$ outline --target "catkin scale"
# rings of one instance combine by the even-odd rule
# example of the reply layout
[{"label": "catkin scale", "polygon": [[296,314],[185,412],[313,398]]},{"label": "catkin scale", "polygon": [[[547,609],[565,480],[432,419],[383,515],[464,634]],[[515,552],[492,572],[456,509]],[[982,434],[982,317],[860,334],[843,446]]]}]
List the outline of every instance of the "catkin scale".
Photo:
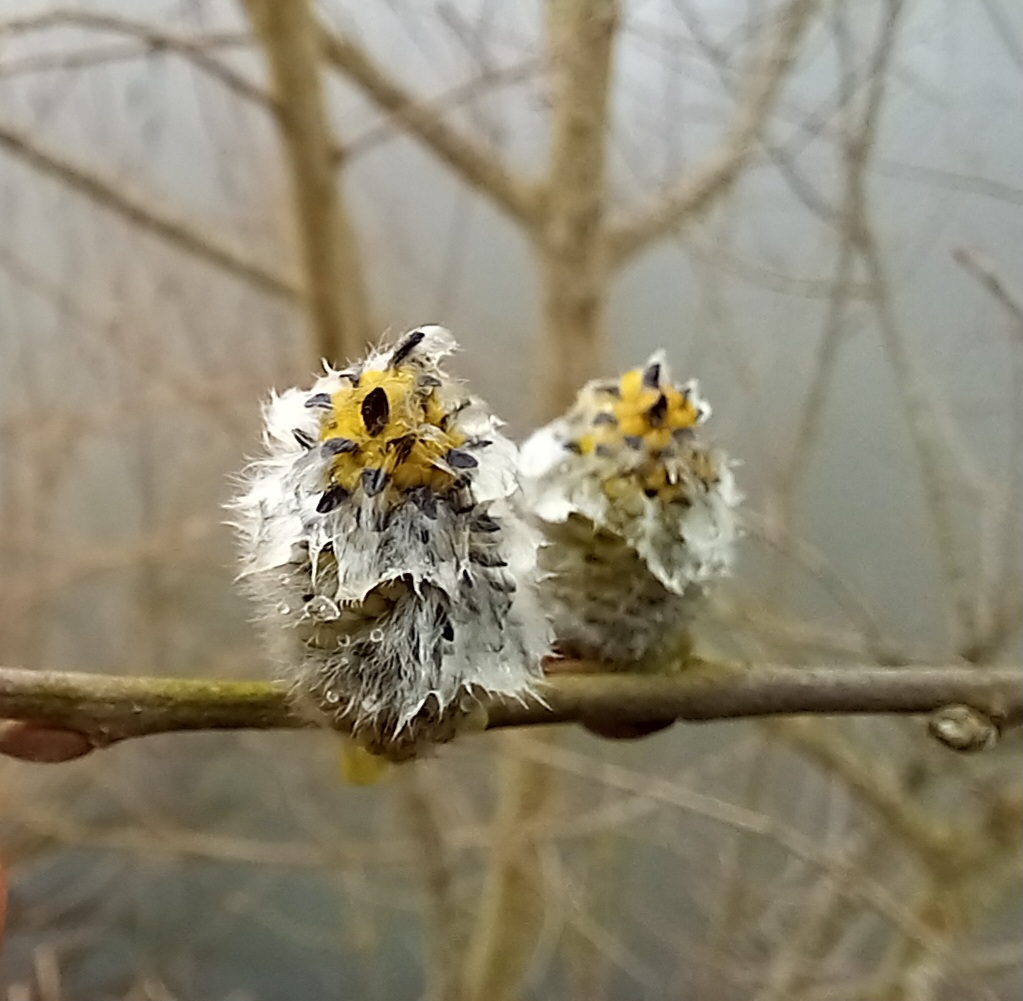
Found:
[{"label": "catkin scale", "polygon": [[738,529],[735,509],[740,499],[727,457],[699,442],[698,430],[711,412],[694,382],[676,386],[671,380],[663,354],[657,352],[643,367],[628,371],[619,380],[595,380],[582,389],[572,409],[531,436],[521,449],[520,470],[527,506],[544,537],[539,558],[544,606],[551,614],[560,652],[614,666],[660,666],[665,659],[688,653],[689,626],[703,598],[706,585],[730,572]]},{"label": "catkin scale", "polygon": [[233,507],[242,553],[241,581],[256,603],[271,656],[293,687],[297,703],[330,720],[345,718],[357,740],[371,751],[398,760],[416,755],[423,745],[450,739],[484,694],[524,697],[540,675],[539,661],[548,644],[547,626],[535,593],[537,538],[517,510],[516,450],[482,402],[468,395],[438,364],[456,345],[444,328],[424,326],[344,371],[329,370],[307,391],[293,389],[272,398],[264,410],[266,456],[251,465]]}]

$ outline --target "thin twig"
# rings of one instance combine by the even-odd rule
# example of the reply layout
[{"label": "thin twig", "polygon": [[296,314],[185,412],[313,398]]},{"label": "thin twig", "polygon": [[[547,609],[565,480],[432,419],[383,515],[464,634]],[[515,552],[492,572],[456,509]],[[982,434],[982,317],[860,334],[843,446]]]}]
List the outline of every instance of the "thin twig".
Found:
[{"label": "thin twig", "polygon": [[775,104],[818,4],[818,0],[789,0],[778,13],[761,50],[752,61],[737,98],[737,111],[721,144],[702,165],[684,176],[676,187],[652,208],[635,218],[618,223],[609,233],[611,261],[619,265],[656,240],[675,230],[683,221],[693,219],[730,191],[756,150],[756,143]]},{"label": "thin twig", "polygon": [[352,81],[377,105],[392,116],[398,124],[415,137],[451,168],[477,192],[487,197],[519,223],[532,227],[539,216],[539,201],[535,187],[529,182],[517,176],[492,152],[446,122],[436,108],[418,100],[371,58],[368,52],[351,38],[321,23],[319,29],[320,41],[325,59],[332,68]]},{"label": "thin twig", "polygon": [[958,247],[953,252],[953,258],[964,270],[979,282],[1003,307],[1009,314],[1013,321],[1011,329],[1016,340],[1023,344],[1023,305],[1018,294],[1009,288],[1005,280],[996,269],[993,263],[977,251],[964,247]]},{"label": "thin twig", "polygon": [[[108,59],[111,51],[120,56],[171,52],[191,63],[200,71],[219,82],[236,95],[274,113],[276,108],[272,97],[249,80],[209,54],[211,47],[246,44],[249,39],[236,33],[196,36],[167,31],[153,24],[118,14],[85,10],[57,8],[0,23],[0,37],[71,27],[126,36],[140,44],[127,49],[122,48],[102,50],[98,55]],[[6,63],[0,70],[0,75],[7,76],[21,72],[66,68],[67,62],[94,54],[88,51],[55,53],[46,57],[51,62],[42,62],[38,56],[30,57],[19,64]]]}]

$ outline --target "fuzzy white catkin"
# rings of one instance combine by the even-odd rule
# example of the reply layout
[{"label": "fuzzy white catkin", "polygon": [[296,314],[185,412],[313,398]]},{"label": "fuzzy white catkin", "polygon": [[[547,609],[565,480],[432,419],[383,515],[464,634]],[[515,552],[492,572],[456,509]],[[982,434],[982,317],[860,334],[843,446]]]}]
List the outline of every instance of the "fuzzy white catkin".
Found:
[{"label": "fuzzy white catkin", "polygon": [[540,677],[540,659],[549,646],[548,625],[536,598],[537,535],[520,515],[516,446],[499,432],[500,422],[439,365],[457,346],[447,329],[433,326],[416,329],[345,370],[328,369],[309,390],[293,389],[272,397],[264,410],[266,455],[247,468],[241,493],[232,504],[242,555],[241,581],[255,602],[272,657],[302,703],[331,718],[347,717],[362,744],[395,760],[415,755],[422,744],[451,737],[450,721],[487,694],[524,697]]},{"label": "fuzzy white catkin", "polygon": [[542,597],[562,653],[622,666],[635,665],[662,652],[678,652],[688,646],[688,627],[701,602],[706,586],[731,572],[738,529],[736,509],[740,499],[728,458],[699,442],[699,428],[711,413],[695,382],[673,385],[663,354],[658,351],[642,368],[629,371],[617,380],[596,380],[583,388],[571,410],[531,435],[520,451],[520,474],[528,508],[545,537],[539,561],[543,574]]}]

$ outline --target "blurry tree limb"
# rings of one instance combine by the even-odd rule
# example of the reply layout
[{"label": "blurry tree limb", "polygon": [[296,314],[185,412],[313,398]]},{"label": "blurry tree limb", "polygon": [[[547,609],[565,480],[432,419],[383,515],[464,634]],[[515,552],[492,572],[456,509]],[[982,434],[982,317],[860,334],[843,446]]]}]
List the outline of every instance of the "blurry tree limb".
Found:
[{"label": "blurry tree limb", "polygon": [[536,839],[522,836],[521,832],[536,827],[549,811],[554,789],[554,777],[549,768],[536,761],[522,761],[507,744],[501,757],[498,785],[499,795],[494,821],[494,833],[485,882],[464,964],[464,997],[469,1001],[501,1001],[519,996],[523,979],[533,955],[546,908],[546,891],[540,847]]},{"label": "blurry tree limb", "polygon": [[979,252],[965,247],[958,247],[953,252],[953,258],[963,269],[980,283],[1002,306],[1013,320],[1012,329],[1013,335],[1019,343],[1023,343],[1023,303],[1017,293],[1009,288],[1008,284],[992,262]]},{"label": "blurry tree limb", "polygon": [[739,90],[736,113],[721,144],[703,164],[681,178],[677,185],[656,205],[634,218],[613,225],[608,233],[612,262],[619,265],[651,243],[674,230],[682,221],[694,218],[731,190],[755,152],[757,141],[771,113],[797,54],[799,46],[818,6],[818,0],[787,0],[774,16],[774,23],[768,28],[760,51],[755,54]]},{"label": "blurry tree limb", "polygon": [[535,234],[541,269],[542,297],[541,362],[538,383],[538,419],[547,420],[570,406],[579,387],[601,372],[604,358],[604,314],[606,309],[608,278],[605,241],[606,179],[613,49],[620,13],[617,0],[550,0],[546,10],[552,105],[551,140],[544,203],[544,223]]},{"label": "blurry tree limb", "polygon": [[[766,666],[749,668],[709,663],[670,675],[593,672],[585,662],[567,662],[574,672],[562,671],[542,685],[541,699],[486,701],[490,729],[607,719],[625,723],[680,720],[705,721],[796,714],[926,714],[952,704],[968,705],[1004,729],[1023,722],[1023,691],[1020,668],[978,668],[949,665],[896,668]],[[85,733],[97,747],[133,737],[172,732],[226,729],[283,729],[314,725],[290,705],[285,686],[273,682],[137,677],[0,668],[0,718],[24,720]]]},{"label": "blurry tree limb", "polygon": [[398,802],[415,845],[426,898],[427,919],[423,928],[427,949],[427,984],[424,994],[425,1001],[444,1001],[462,997],[459,981],[460,917],[451,853],[438,799],[425,767],[421,762],[419,767],[401,769],[397,776]]},{"label": "blurry tree limb", "polygon": [[315,355],[339,365],[360,352],[373,335],[366,285],[356,237],[335,172],[335,142],[331,132],[323,88],[318,31],[309,0],[278,3],[273,0],[245,0],[245,6],[264,51],[272,79],[284,154],[288,168],[298,246],[307,293],[307,302]]},{"label": "blurry tree limb", "polygon": [[894,769],[885,766],[884,761],[863,757],[854,746],[839,733],[823,729],[817,719],[781,719],[767,722],[768,732],[841,784],[858,799],[873,810],[891,835],[910,848],[926,862],[945,859],[954,846],[941,826],[935,824],[933,817],[921,811],[916,800],[903,785]]},{"label": "blurry tree limb", "polygon": [[[196,36],[167,31],[154,24],[119,14],[72,8],[52,8],[0,22],[0,39],[9,36],[69,27],[125,36],[137,43],[129,54],[141,51],[147,53],[172,52],[190,63],[204,74],[218,81],[235,95],[276,113],[273,99],[256,85],[224,63],[210,55],[210,48],[245,43],[248,39],[235,33],[224,33]],[[35,68],[47,70],[75,63],[80,53],[63,51],[46,57],[42,62],[38,56],[27,57],[20,65],[7,62],[0,68],[0,76],[7,76]],[[125,54],[125,50],[116,48],[115,53]]]},{"label": "blurry tree limb", "polygon": [[302,298],[301,288],[294,278],[250,258],[242,248],[187,219],[158,206],[158,201],[149,194],[131,191],[124,182],[92,166],[79,162],[22,129],[0,121],[0,147],[35,169],[59,181],[103,208],[117,214],[130,224],[164,240],[175,247],[252,285],[261,291],[279,297],[296,301]]},{"label": "blurry tree limb", "polygon": [[492,152],[445,121],[438,110],[419,100],[370,57],[366,50],[349,37],[321,23],[319,30],[322,51],[329,65],[360,88],[367,97],[392,116],[398,124],[418,139],[475,190],[485,195],[519,223],[532,227],[539,215],[540,203],[535,188],[527,181],[517,176]]},{"label": "blurry tree limb", "polygon": [[[547,169],[542,185],[542,217],[529,228],[539,268],[541,307],[534,416],[542,423],[570,406],[579,387],[602,371],[606,354],[606,316],[609,282],[606,251],[607,161],[610,127],[610,97],[616,36],[621,16],[619,0],[547,0],[544,6],[546,23],[546,54],[550,70],[551,135]],[[517,831],[534,829],[556,801],[556,778],[546,763],[517,757],[506,748],[502,757],[495,825],[497,830],[466,961],[465,992],[466,1001],[516,1001],[543,931],[549,889],[535,839],[512,836]]]},{"label": "blurry tree limb", "polygon": [[[529,80],[538,76],[542,68],[541,60],[536,57],[527,57],[515,63],[503,66],[487,66],[478,74],[440,93],[426,101],[419,101],[419,113],[439,115],[479,100],[482,96]],[[350,160],[370,150],[401,133],[402,121],[385,119],[366,128],[363,132],[347,138],[343,149],[338,149],[337,158]]]}]

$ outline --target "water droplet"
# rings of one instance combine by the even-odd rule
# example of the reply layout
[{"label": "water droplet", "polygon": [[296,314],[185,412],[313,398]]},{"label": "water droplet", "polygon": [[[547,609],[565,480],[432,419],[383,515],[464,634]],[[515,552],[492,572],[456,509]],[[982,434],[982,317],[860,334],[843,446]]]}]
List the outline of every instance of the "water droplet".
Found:
[{"label": "water droplet", "polygon": [[306,608],[306,614],[311,617],[319,621],[326,622],[334,621],[340,617],[340,609],[334,601],[324,595],[319,595],[307,603]]}]

